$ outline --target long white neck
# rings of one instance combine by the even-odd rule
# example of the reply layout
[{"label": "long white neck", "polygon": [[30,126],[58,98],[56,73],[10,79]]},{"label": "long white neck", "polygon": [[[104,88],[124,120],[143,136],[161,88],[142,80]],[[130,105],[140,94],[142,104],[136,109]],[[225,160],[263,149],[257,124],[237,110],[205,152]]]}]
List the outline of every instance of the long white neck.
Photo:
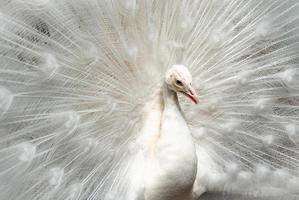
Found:
[{"label": "long white neck", "polygon": [[145,139],[147,160],[147,164],[145,180],[145,185],[146,189],[145,198],[147,200],[191,200],[193,184],[196,176],[197,166],[197,159],[195,153],[195,147],[189,129],[183,116],[179,105],[177,93],[167,87],[167,83],[163,83],[160,92],[155,94],[157,94],[156,98],[162,100],[163,104],[163,109],[158,112],[154,109],[151,109],[147,116],[145,123],[143,135],[145,133],[147,137]]},{"label": "long white neck", "polygon": [[163,99],[165,107],[172,106],[177,106],[179,105],[177,93],[172,90],[168,88],[167,84],[164,82],[162,86],[162,91]]},{"label": "long white neck", "polygon": [[161,127],[162,123],[163,113],[166,110],[176,110],[176,112],[181,112],[180,105],[179,107],[178,97],[176,93],[168,88],[167,84],[163,81],[153,92],[153,94],[149,99],[149,101],[145,106],[144,110],[143,127],[141,130],[142,140],[146,147],[153,147],[153,146],[159,139],[161,135]]},{"label": "long white neck", "polygon": [[176,92],[168,88],[167,84],[164,82],[162,86],[162,92],[164,105],[164,109],[178,109],[181,113],[183,115],[178,99],[178,96]]}]

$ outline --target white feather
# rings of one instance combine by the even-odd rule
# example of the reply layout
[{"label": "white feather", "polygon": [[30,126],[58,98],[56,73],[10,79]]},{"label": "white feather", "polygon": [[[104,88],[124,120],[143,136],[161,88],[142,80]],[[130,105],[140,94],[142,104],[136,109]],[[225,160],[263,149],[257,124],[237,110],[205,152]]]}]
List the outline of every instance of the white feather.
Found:
[{"label": "white feather", "polygon": [[[82,200],[140,199],[146,192],[145,177],[154,177],[155,170],[151,170],[152,176],[144,172],[146,162],[140,153],[156,125],[154,119],[162,113],[147,111],[157,88],[169,67],[178,63],[188,67],[193,77],[193,84],[200,96],[200,103],[195,106],[178,97],[185,117],[167,124],[169,132],[173,130],[190,129],[191,141],[178,134],[173,144],[171,135],[164,141],[172,144],[176,153],[168,153],[165,158],[177,158],[186,156],[187,161],[191,154],[186,153],[191,146],[183,150],[175,145],[182,138],[182,148],[194,143],[197,155],[197,173],[193,190],[195,199],[205,192],[222,192],[259,197],[270,196],[298,197],[299,176],[298,172],[299,162],[298,132],[299,120],[298,54],[299,44],[299,2],[294,0],[234,0],[230,1],[214,0],[141,0],[0,0],[0,184],[0,199],[27,200]],[[171,183],[158,181],[167,196],[167,185],[170,193],[180,181],[177,170]],[[180,169],[195,167],[191,165],[182,167],[161,159],[163,166]]]}]

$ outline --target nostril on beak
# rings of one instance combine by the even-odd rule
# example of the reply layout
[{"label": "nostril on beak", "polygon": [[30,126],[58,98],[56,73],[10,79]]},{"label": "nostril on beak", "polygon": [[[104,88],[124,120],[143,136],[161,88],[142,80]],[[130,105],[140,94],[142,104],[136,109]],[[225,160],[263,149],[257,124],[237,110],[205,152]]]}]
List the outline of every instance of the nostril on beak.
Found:
[{"label": "nostril on beak", "polygon": [[191,95],[195,95],[194,94],[190,89],[189,92]]}]

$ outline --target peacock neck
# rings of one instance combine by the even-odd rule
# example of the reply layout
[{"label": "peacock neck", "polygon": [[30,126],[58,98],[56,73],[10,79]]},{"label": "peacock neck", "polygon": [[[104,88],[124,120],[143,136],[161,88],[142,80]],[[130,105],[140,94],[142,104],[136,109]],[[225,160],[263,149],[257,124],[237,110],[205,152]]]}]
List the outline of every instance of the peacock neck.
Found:
[{"label": "peacock neck", "polygon": [[178,97],[177,93],[169,88],[165,82],[164,82],[162,86],[162,95],[164,103],[164,107],[167,108],[172,107],[176,107],[180,110],[181,110],[180,107],[178,99]]}]

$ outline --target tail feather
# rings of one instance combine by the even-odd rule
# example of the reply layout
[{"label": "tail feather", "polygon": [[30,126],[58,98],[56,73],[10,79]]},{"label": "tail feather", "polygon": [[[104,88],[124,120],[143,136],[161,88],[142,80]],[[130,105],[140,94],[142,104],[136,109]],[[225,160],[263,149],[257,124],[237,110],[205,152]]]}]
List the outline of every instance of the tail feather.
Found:
[{"label": "tail feather", "polygon": [[138,132],[142,124],[143,107],[169,66],[180,62],[191,69],[201,101],[197,107],[191,106],[180,99],[198,150],[199,188],[209,191],[233,192],[255,196],[286,194],[292,196],[298,195],[299,178],[298,119],[298,47],[299,3],[294,0],[281,1],[277,0],[252,0],[214,1],[204,0],[162,1],[150,0],[146,1],[124,0],[103,1],[93,0],[82,1],[78,0],[0,0],[0,183],[0,199],[30,200],[63,199],[75,200],[84,199],[137,199],[143,189],[139,179],[143,174],[137,170],[143,164],[135,162],[138,156]]}]

